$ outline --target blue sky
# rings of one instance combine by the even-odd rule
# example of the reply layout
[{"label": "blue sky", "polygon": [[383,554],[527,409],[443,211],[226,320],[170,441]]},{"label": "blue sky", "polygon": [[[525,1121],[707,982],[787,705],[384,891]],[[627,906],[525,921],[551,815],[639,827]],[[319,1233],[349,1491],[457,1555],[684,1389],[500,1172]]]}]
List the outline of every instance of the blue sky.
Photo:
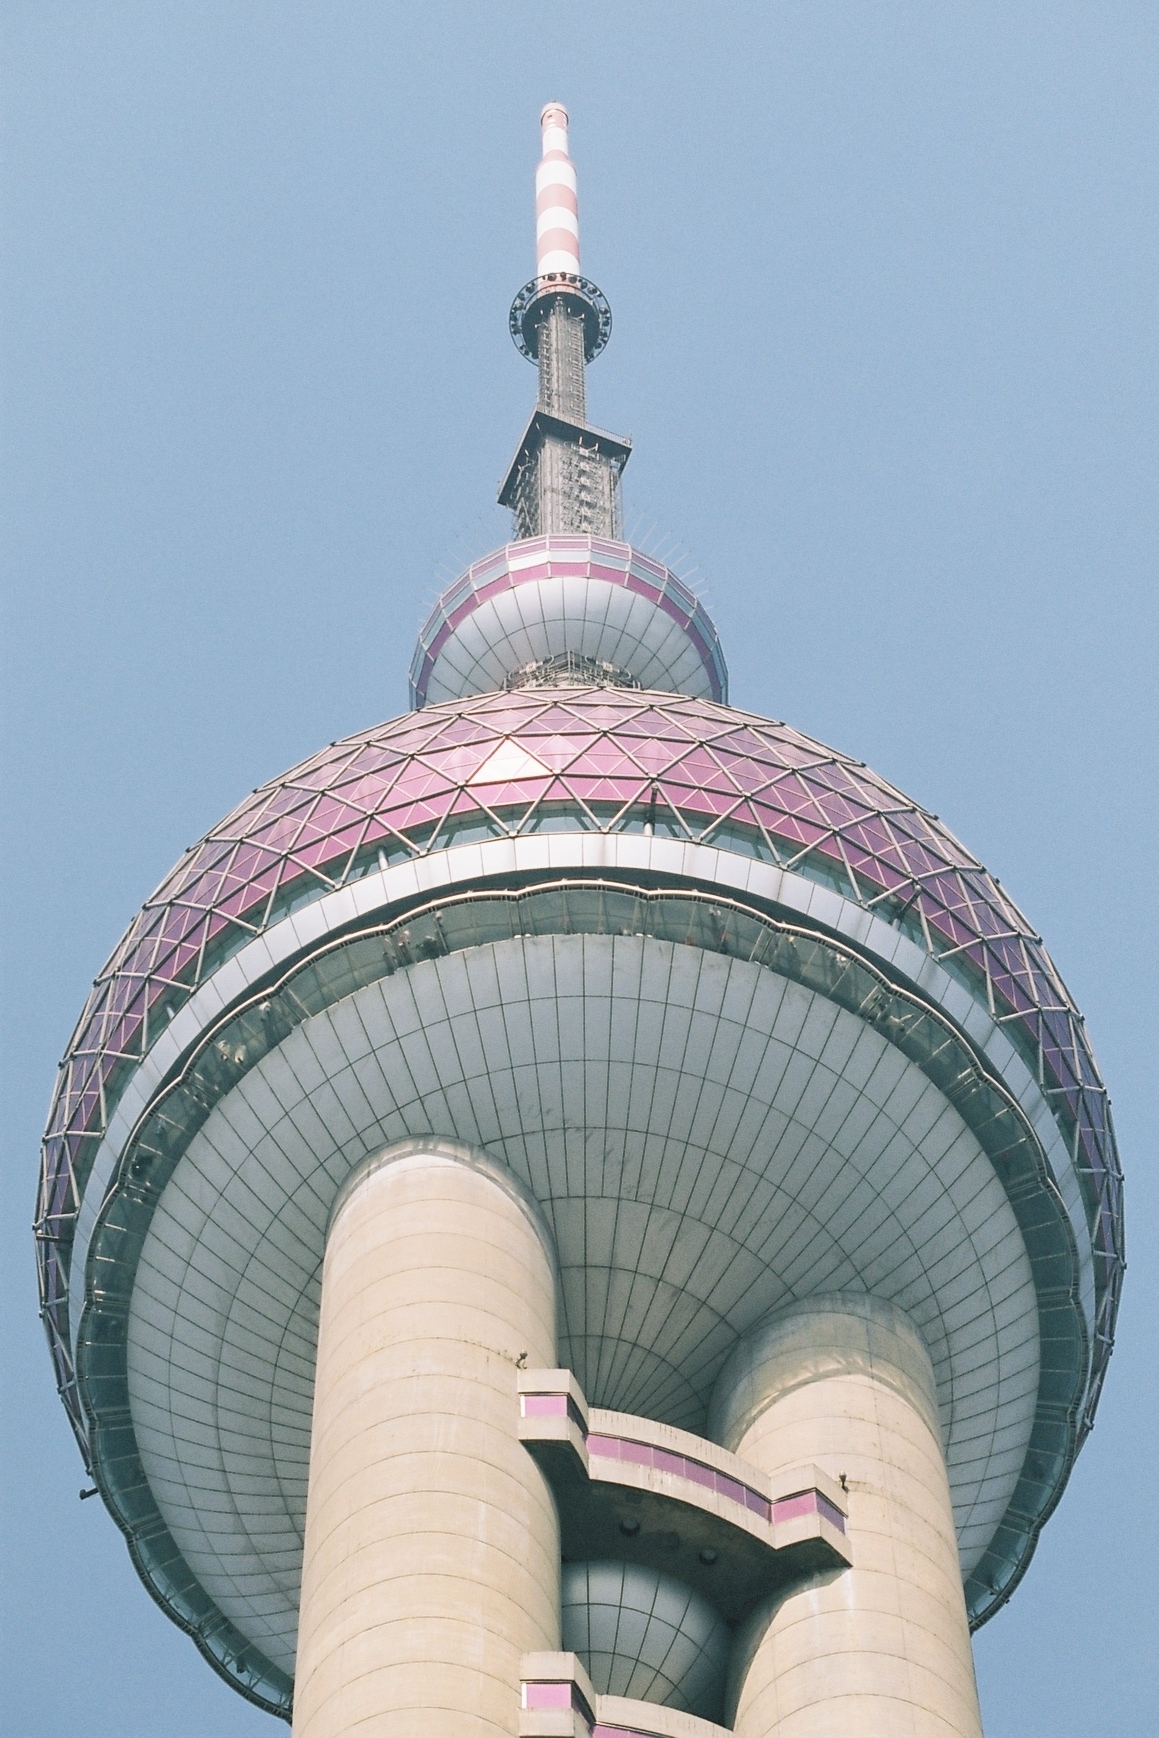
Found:
[{"label": "blue sky", "polygon": [[584,266],[611,298],[616,331],[588,381],[592,419],[634,437],[626,513],[647,546],[668,533],[696,562],[730,662],[733,700],[852,751],[934,810],[980,855],[1037,924],[1085,1014],[1112,1094],[1128,1180],[1128,1279],[1118,1347],[1096,1429],[1021,1590],[976,1641],[987,1738],[1141,1738],[1159,1728],[1150,1453],[1159,1427],[1152,1350],[1158,1320],[1153,878],[1156,856],[1156,329],[1159,13],[1152,4],[874,3],[428,5],[9,0],[4,9],[4,369],[8,903],[3,1185],[4,1733],[12,1738],[236,1738],[280,1729],[225,1688],[147,1598],[100,1503],[77,1503],[82,1471],[53,1391],[36,1312],[30,1236],[37,1143],[56,1064],[93,976],[139,904],[185,846],[252,788],[326,742],[405,708],[405,670],[423,611],[454,568],[503,538],[494,492],[531,404],[535,379],[506,336],[506,308],[533,268],[532,179],[542,102],[567,102],[580,178]]}]

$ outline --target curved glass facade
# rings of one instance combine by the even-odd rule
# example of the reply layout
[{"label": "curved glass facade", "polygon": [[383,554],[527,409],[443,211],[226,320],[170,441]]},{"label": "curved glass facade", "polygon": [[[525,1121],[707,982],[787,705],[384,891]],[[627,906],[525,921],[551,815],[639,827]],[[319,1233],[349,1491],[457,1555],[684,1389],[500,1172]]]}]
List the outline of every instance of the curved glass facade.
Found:
[{"label": "curved glass facade", "polygon": [[43,1308],[61,1392],[83,1444],[85,1433],[69,1347],[67,1268],[75,1217],[91,1160],[123,1084],[177,1008],[225,957],[295,906],[379,866],[480,837],[517,836],[544,830],[641,831],[687,838],[783,864],[827,883],[905,930],[969,987],[1034,1064],[1084,1178],[1095,1258],[1098,1322],[1083,1427],[1088,1429],[1111,1345],[1122,1267],[1121,1180],[1105,1094],[1081,1021],[1038,936],[994,880],[939,822],[863,765],[787,727],[705,701],[616,689],[499,692],[427,708],[336,743],[256,791],[190,850],[147,902],[98,978],[63,1062],[46,1134],[37,1225]]}]

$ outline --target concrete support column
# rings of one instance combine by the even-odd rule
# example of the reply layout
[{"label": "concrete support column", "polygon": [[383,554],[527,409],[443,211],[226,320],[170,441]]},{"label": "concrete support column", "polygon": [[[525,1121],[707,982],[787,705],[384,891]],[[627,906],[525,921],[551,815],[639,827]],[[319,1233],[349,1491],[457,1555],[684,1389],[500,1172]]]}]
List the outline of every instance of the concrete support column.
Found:
[{"label": "concrete support column", "polygon": [[536,1206],[502,1168],[468,1148],[433,1140],[401,1143],[362,1167],[338,1198],[324,1259],[295,1691],[294,1738],[514,1738],[518,1731],[521,1655],[559,1648],[559,1540],[555,1509],[545,1480],[517,1437],[516,1365],[551,1367],[555,1361],[555,1264],[551,1240]]},{"label": "concrete support column", "polygon": [[896,1306],[861,1294],[832,1294],[792,1306],[753,1331],[731,1356],[719,1380],[712,1408],[711,1433],[721,1444],[773,1475],[810,1461],[847,1484],[852,1569],[819,1576],[807,1587],[775,1598],[760,1610],[734,1644],[732,1690],[737,1738],[975,1738],[981,1738],[980,1714],[931,1362],[918,1330]]}]

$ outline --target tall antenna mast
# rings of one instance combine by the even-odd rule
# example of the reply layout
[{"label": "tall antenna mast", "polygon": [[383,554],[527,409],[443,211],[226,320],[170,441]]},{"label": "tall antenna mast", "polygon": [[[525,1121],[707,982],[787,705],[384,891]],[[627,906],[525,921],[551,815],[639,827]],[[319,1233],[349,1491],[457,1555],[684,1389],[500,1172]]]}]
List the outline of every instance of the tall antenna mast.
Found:
[{"label": "tall antenna mast", "polygon": [[499,501],[514,512],[516,539],[556,533],[619,537],[621,533],[620,476],[631,450],[631,442],[592,427],[586,417],[585,367],[606,345],[611,329],[611,310],[600,288],[580,274],[577,181],[569,150],[567,110],[553,101],[541,113],[542,153],[536,174],[537,272],[512,303],[509,324],[516,347],[539,367],[539,399],[500,490]]}]

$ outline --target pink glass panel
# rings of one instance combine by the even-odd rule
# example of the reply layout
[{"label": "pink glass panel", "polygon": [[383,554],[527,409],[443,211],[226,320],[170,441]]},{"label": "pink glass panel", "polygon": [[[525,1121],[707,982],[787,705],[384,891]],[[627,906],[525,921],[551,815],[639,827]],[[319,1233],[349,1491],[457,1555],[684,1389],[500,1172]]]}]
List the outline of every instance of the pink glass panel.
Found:
[{"label": "pink glass panel", "polygon": [[572,1705],[572,1685],[570,1681],[549,1683],[545,1682],[526,1682],[523,1687],[524,1695],[524,1706],[529,1709],[570,1709]]},{"label": "pink glass panel", "polygon": [[[126,934],[98,979],[59,1082],[51,1129],[99,1130],[99,1077],[107,1081],[117,1051],[140,1042],[134,1021],[117,1030],[116,1012],[135,1004],[143,985],[152,1006],[178,976],[193,989],[204,936],[239,936],[228,919],[236,913],[262,918],[269,893],[300,880],[303,891],[318,884],[303,865],[342,867],[345,853],[472,809],[469,775],[505,737],[521,741],[567,779],[551,786],[553,798],[580,794],[614,804],[650,802],[653,783],[662,814],[679,808],[694,821],[734,810],[732,792],[749,794],[759,821],[791,848],[820,844],[838,860],[837,832],[868,889],[915,891],[911,911],[991,976],[998,996],[1037,1040],[1043,1015],[1047,1076],[1063,1090],[1078,1121],[1082,1151],[1100,1192],[1097,1234],[1100,1257],[1114,1265],[1118,1243],[1118,1183],[1106,1164],[1112,1148],[1102,1086],[1073,1007],[1033,931],[999,887],[939,823],[895,792],[871,771],[783,725],[761,722],[705,702],[675,696],[663,702],[624,690],[493,694],[404,716],[326,749],[249,797],[178,863]],[[678,618],[684,593],[658,564],[633,558],[634,584],[660,592]],[[445,603],[470,602],[477,584],[509,583],[504,550],[477,565]],[[64,1141],[46,1148],[46,1199],[60,1199],[58,1177],[69,1158]],[[521,781],[501,792],[517,807],[540,799],[545,781]],[[621,549],[595,544],[593,551],[623,581]],[[545,542],[543,571],[553,564]]]},{"label": "pink glass panel", "polygon": [[773,1505],[773,1520],[778,1522],[817,1512],[817,1494],[813,1489],[795,1494],[787,1498],[778,1500]]},{"label": "pink glass panel", "polygon": [[587,1446],[590,1454],[613,1459],[619,1459],[622,1445],[618,1439],[595,1435],[590,1435],[587,1440]]},{"label": "pink glass panel", "polygon": [[521,1398],[521,1406],[522,1414],[527,1417],[546,1416],[566,1416],[568,1412],[568,1396],[564,1394],[524,1394]]},{"label": "pink glass panel", "polygon": [[654,1452],[650,1446],[628,1440],[621,1441],[619,1458],[623,1461],[635,1464],[650,1466],[654,1464]]}]

